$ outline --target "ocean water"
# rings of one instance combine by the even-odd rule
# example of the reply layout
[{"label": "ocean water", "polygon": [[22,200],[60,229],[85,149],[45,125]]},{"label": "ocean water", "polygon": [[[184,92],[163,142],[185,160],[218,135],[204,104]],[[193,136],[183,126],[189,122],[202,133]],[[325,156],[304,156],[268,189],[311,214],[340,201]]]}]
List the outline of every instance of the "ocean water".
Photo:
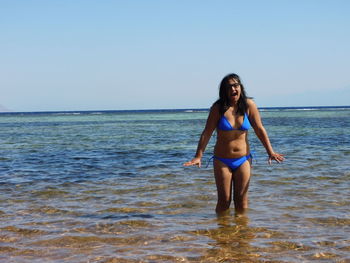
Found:
[{"label": "ocean water", "polygon": [[[350,262],[350,108],[321,108],[261,109],[263,121],[275,150],[286,155],[286,161],[282,164],[268,165],[264,150],[251,129],[249,137],[255,156],[249,192],[250,207],[245,215],[235,215],[233,209],[227,216],[217,217],[214,210],[216,202],[216,189],[211,165],[199,169],[195,167],[183,167],[182,163],[192,158],[208,113],[204,110],[180,111],[87,112],[23,113],[0,114],[0,262],[98,262],[102,263],[127,262]],[[211,156],[215,140],[215,133],[208,146],[204,160],[208,160]]]}]

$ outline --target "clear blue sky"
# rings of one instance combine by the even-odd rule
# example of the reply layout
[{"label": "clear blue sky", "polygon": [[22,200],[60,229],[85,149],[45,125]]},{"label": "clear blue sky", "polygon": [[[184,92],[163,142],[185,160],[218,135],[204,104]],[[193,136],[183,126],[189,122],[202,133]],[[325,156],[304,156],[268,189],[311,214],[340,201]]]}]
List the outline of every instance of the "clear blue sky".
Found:
[{"label": "clear blue sky", "polygon": [[68,0],[0,0],[0,105],[15,111],[152,109],[167,108],[208,108],[218,96],[218,84],[225,74],[232,72],[240,75],[249,95],[253,97],[259,106],[323,106],[350,105],[350,0],[288,0],[265,1],[147,0],[110,1]]}]

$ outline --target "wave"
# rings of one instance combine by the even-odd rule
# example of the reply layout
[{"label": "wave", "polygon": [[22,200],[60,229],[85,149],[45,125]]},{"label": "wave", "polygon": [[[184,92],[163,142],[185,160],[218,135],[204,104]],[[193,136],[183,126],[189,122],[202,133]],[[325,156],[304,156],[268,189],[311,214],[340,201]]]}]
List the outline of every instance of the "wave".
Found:
[{"label": "wave", "polygon": [[324,111],[343,110],[350,110],[350,106],[305,106],[303,107],[259,107],[259,111]]}]

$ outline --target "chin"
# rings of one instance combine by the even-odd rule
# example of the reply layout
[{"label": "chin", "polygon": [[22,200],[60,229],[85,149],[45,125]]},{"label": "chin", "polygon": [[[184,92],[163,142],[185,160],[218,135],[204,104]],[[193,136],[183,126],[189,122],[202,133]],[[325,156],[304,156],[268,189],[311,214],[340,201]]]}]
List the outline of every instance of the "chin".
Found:
[{"label": "chin", "polygon": [[231,101],[234,102],[238,102],[240,97],[236,97],[238,98],[232,98]]}]

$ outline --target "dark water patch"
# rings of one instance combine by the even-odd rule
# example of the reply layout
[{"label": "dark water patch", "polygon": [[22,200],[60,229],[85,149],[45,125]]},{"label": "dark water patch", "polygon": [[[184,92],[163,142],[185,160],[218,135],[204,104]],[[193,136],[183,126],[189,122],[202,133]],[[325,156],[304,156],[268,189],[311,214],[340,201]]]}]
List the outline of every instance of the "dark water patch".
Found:
[{"label": "dark water patch", "polygon": [[82,236],[66,235],[67,236],[37,241],[31,243],[32,246],[51,247],[58,247],[65,248],[63,247],[72,248],[82,248],[91,246],[93,247],[101,243],[107,243],[111,245],[115,245],[120,243],[122,239],[117,237],[103,237],[87,235],[86,236]]},{"label": "dark water patch", "polygon": [[[114,214],[101,214],[98,216],[95,215],[94,218],[102,219],[107,220],[109,219],[114,220],[122,220],[129,219],[130,217],[130,215],[126,215]],[[91,217],[90,215],[89,217]]]},{"label": "dark water patch", "polygon": [[71,215],[78,216],[81,214],[77,211],[73,210],[61,209],[56,207],[50,206],[41,206],[37,207],[34,207],[26,209],[21,211],[22,214],[37,214],[37,215],[41,214],[46,215],[58,216]]},{"label": "dark water patch", "polygon": [[125,207],[121,208],[111,208],[101,211],[98,212],[98,213],[102,219],[118,219],[116,220],[125,219],[138,218],[149,219],[154,218],[154,215],[147,213],[148,212],[146,209],[134,208],[128,208]]},{"label": "dark water patch", "polygon": [[32,193],[33,197],[48,199],[49,198],[57,198],[66,196],[70,195],[70,193],[53,187],[47,187],[46,189],[38,190],[33,191]]},{"label": "dark water patch", "polygon": [[[343,246],[338,248],[340,251],[345,252],[350,252],[350,245],[346,245],[348,246]],[[347,259],[349,262],[350,258],[350,257],[348,257]],[[349,241],[348,243],[350,243]]]},{"label": "dark water patch", "polygon": [[[1,254],[4,253],[14,252],[20,249],[14,247],[8,246],[2,246],[4,245],[0,246],[0,252]],[[0,256],[0,260],[2,257],[3,256]],[[6,260],[5,256],[3,259]],[[1,241],[1,237],[0,239]]]},{"label": "dark water patch", "polygon": [[21,228],[13,226],[6,226],[8,227],[4,227],[0,228],[1,232],[9,232],[17,234],[21,236],[27,236],[44,235],[49,233],[46,231],[41,230],[37,229]]},{"label": "dark water patch", "polygon": [[99,211],[99,213],[143,213],[147,211],[148,210],[140,208],[126,207],[117,207],[113,208],[109,208],[104,210]]},{"label": "dark water patch", "polygon": [[[297,205],[291,206],[292,205],[287,206],[287,205],[282,208],[283,210],[292,211],[301,211],[308,210],[325,211],[327,209],[326,207],[320,204],[306,204],[302,203]],[[291,215],[286,214],[286,216],[291,217]]]},{"label": "dark water patch", "polygon": [[309,218],[305,219],[313,223],[325,226],[333,227],[340,226],[346,227],[350,229],[350,218],[346,218],[328,217],[319,217],[317,218]]}]

